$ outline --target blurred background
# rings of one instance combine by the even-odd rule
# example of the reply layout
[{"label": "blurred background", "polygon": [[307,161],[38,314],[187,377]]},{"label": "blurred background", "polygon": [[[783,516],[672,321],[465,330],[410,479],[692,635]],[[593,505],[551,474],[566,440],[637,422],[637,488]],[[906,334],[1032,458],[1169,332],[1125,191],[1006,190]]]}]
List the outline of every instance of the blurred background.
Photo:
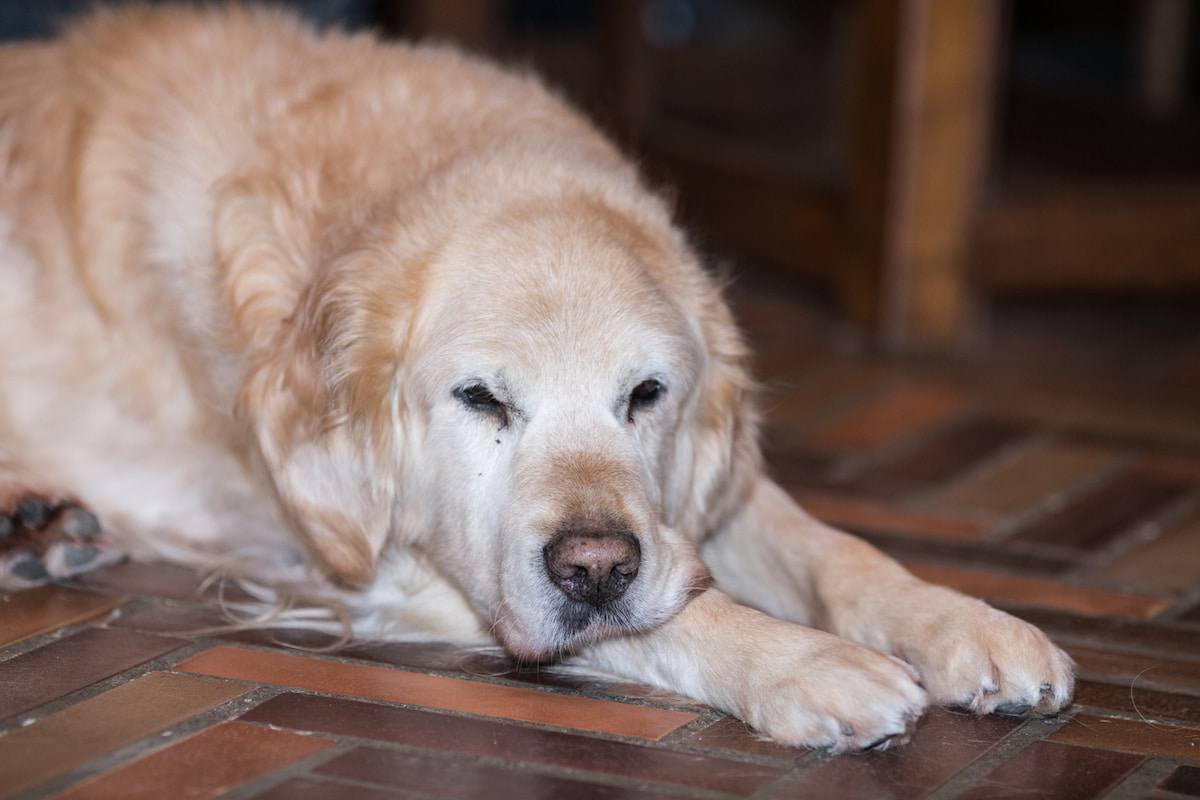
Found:
[{"label": "blurred background", "polygon": [[[1192,0],[319,0],[289,3],[320,22],[375,28],[391,36],[444,40],[541,73],[640,160],[652,183],[675,196],[683,219],[704,251],[731,263],[740,280],[794,294],[858,342],[899,352],[978,352],[1008,320],[1082,321],[1085,336],[1149,335],[1153,340],[1200,339],[1200,2]],[[0,1],[0,30],[6,38],[48,34],[56,18],[87,7],[85,0],[28,3]]]}]

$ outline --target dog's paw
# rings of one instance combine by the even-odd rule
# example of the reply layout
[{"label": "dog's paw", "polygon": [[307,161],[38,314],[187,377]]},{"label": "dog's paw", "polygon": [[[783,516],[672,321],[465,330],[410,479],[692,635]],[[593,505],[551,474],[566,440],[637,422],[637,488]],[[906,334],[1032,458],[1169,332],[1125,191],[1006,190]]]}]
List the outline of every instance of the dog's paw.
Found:
[{"label": "dog's paw", "polygon": [[896,652],[916,667],[932,703],[965,709],[977,714],[1052,715],[1070,705],[1074,687],[1074,668],[1071,659],[1034,626],[989,606],[984,602],[939,589],[936,597],[927,598],[927,607],[937,608],[938,612],[912,631],[897,645]]},{"label": "dog's paw", "polygon": [[746,721],[772,739],[785,744],[841,752],[885,749],[907,742],[927,705],[927,696],[919,684],[916,671],[906,663],[878,651],[830,636],[816,648],[807,643],[799,653],[775,646],[763,652],[743,684],[750,694],[749,708],[744,710]]},{"label": "dog's paw", "polygon": [[95,515],[75,503],[64,500],[50,500],[43,494],[21,493],[0,505],[0,591],[27,588],[80,573],[119,560],[122,556],[112,546]]}]

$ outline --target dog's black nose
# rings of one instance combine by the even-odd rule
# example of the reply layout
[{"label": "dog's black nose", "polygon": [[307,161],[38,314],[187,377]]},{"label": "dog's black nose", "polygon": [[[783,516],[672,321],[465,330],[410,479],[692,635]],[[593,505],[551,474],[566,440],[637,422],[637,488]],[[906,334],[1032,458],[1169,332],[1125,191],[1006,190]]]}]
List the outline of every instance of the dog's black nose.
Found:
[{"label": "dog's black nose", "polygon": [[622,530],[610,530],[588,526],[573,526],[556,535],[544,550],[546,568],[551,581],[572,599],[589,604],[598,609],[620,598],[635,578],[640,565],[640,547],[635,537]]}]

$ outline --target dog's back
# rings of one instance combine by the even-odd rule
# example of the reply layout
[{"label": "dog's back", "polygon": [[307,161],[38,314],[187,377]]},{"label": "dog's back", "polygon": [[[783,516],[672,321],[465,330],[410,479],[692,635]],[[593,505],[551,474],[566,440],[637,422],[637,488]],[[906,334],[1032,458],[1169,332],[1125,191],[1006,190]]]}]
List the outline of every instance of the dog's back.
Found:
[{"label": "dog's back", "polygon": [[231,531],[255,530],[254,539],[279,538],[286,527],[251,441],[253,434],[235,412],[246,375],[279,340],[317,272],[385,227],[397,270],[456,229],[455,219],[480,219],[508,201],[509,193],[534,194],[586,183],[651,209],[630,169],[611,146],[530,77],[509,74],[446,48],[382,45],[372,37],[318,33],[291,15],[266,9],[146,7],[95,14],[54,42],[0,48],[0,329],[0,484],[75,493],[116,529],[134,532],[130,545],[165,541],[183,522],[193,542],[216,542]]}]

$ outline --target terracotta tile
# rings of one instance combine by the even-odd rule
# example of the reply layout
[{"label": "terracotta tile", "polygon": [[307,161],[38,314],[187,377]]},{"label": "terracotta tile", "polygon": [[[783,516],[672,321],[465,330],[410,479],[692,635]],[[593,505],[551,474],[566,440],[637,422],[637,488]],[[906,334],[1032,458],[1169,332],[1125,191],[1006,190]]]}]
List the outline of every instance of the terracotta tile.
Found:
[{"label": "terracotta tile", "polygon": [[1090,617],[1053,610],[1000,604],[1002,608],[1039,627],[1056,639],[1108,649],[1145,652],[1174,657],[1200,659],[1200,637],[1193,631],[1172,625],[1107,618]]},{"label": "terracotta tile", "polygon": [[1182,688],[1192,690],[1200,690],[1200,662],[1175,660],[1152,654],[1115,652],[1110,650],[1068,644],[1065,648],[1074,660],[1080,673],[1110,680],[1125,681],[1134,686],[1147,684]]},{"label": "terracotta tile", "polygon": [[177,800],[199,800],[216,796],[257,778],[280,769],[335,744],[332,740],[287,732],[236,722],[221,724],[105,773],[58,796],[55,800],[103,800],[119,797],[123,800],[156,800],[167,797]]},{"label": "terracotta tile", "polygon": [[[497,650],[492,652],[460,647],[448,643],[353,641],[331,651],[336,655],[400,667],[455,672],[476,677],[496,678],[543,686],[572,689],[587,689],[613,681],[569,669],[523,664]],[[264,646],[322,649],[340,644],[341,637],[310,630],[271,628],[223,631],[218,628],[228,621],[219,607],[211,605],[181,604],[166,601],[143,606],[109,623],[113,627],[185,635],[203,630],[206,638]]]},{"label": "terracotta tile", "polygon": [[74,578],[73,582],[86,587],[99,588],[133,594],[188,600],[200,599],[212,602],[222,599],[233,600],[254,600],[251,596],[232,584],[209,580],[202,574],[182,566],[163,563],[147,563],[131,561],[125,561],[80,574]]},{"label": "terracotta tile", "polygon": [[846,483],[847,487],[866,492],[893,495],[910,494],[939,488],[1028,434],[1030,430],[1027,426],[1007,420],[983,418],[972,418],[941,430],[936,434],[867,469]]},{"label": "terracotta tile", "polygon": [[[1086,680],[1078,680],[1076,689],[1075,705],[1136,715],[1147,720],[1179,721],[1193,725],[1200,725],[1200,697],[1155,689],[1132,683],[1115,684]],[[1199,664],[1196,672],[1200,672]]]},{"label": "terracotta tile", "polygon": [[170,652],[184,645],[183,641],[125,631],[89,628],[40,648],[5,661],[2,666],[4,691],[0,693],[0,720],[12,717]]},{"label": "terracotta tile", "polygon": [[1046,741],[1036,741],[983,778],[973,787],[958,796],[960,800],[987,800],[991,798],[1052,797],[1058,800],[1089,800],[1101,797],[1146,761],[1144,757]]},{"label": "terracotta tile", "polygon": [[1139,469],[1149,474],[1169,479],[1200,485],[1200,456],[1162,454],[1149,456],[1139,465]]},{"label": "terracotta tile", "polygon": [[227,624],[228,620],[219,606],[177,602],[170,600],[146,600],[129,609],[122,609],[120,613],[106,623],[108,627],[128,629],[156,633],[185,635]]},{"label": "terracotta tile", "polygon": [[246,713],[241,719],[294,730],[360,737],[466,755],[625,777],[631,779],[747,795],[787,770],[706,756],[673,752],[654,747],[449,714],[377,705],[338,698],[292,694],[279,695]]},{"label": "terracotta tile", "polygon": [[70,588],[54,584],[0,596],[0,648],[27,638],[99,617],[125,602],[127,598]]},{"label": "terracotta tile", "polygon": [[1161,790],[1192,796],[1200,797],[1200,767],[1184,765],[1178,767],[1165,779],[1158,785]]},{"label": "terracotta tile", "polygon": [[107,624],[112,627],[185,636],[198,636],[248,644],[276,647],[304,648],[317,650],[335,646],[344,641],[342,637],[314,630],[299,628],[256,628],[241,630],[231,627],[231,618],[216,604],[181,603],[171,600],[150,601],[129,613],[124,613]]},{"label": "terracotta tile", "polygon": [[1132,619],[1149,619],[1171,606],[1171,601],[1167,599],[1079,587],[1043,580],[980,570],[929,565],[907,564],[908,569],[918,577],[984,599],[1038,606],[1098,616],[1114,616]]},{"label": "terracotta tile", "polygon": [[465,648],[443,643],[384,642],[353,642],[335,651],[337,655],[401,667],[456,672],[465,676],[500,679],[539,686],[577,690],[590,689],[614,682],[582,670],[561,667],[521,663],[498,648],[493,649]]},{"label": "terracotta tile", "polygon": [[784,746],[771,741],[737,718],[730,717],[723,718],[679,741],[680,744],[707,750],[725,751],[791,761],[812,754],[809,750]]},{"label": "terracotta tile", "polygon": [[353,642],[338,651],[339,655],[405,668],[445,671],[464,672],[470,669],[467,665],[469,658],[475,651],[470,648],[463,648],[449,643],[431,642]]},{"label": "terracotta tile", "polygon": [[886,367],[858,360],[837,359],[808,370],[802,378],[786,388],[769,392],[763,405],[769,425],[781,427],[805,425],[862,398],[879,389],[887,378],[889,372]]},{"label": "terracotta tile", "polygon": [[617,787],[483,763],[462,758],[424,753],[412,753],[361,747],[339,756],[317,769],[316,774],[401,788],[411,792],[423,792],[440,797],[487,798],[491,800],[528,800],[532,798],[570,798],[574,800],[650,800],[673,796],[641,791],[628,787]]},{"label": "terracotta tile", "polygon": [[1179,594],[1186,592],[1200,583],[1200,515],[1193,515],[1190,519],[1170,529],[1157,538],[1120,557],[1117,561],[1098,571],[1096,576],[1107,580]]},{"label": "terracotta tile", "polygon": [[813,446],[834,449],[866,450],[884,446],[914,434],[922,429],[947,420],[963,411],[967,406],[968,398],[961,389],[937,384],[911,384],[894,387],[882,395],[830,421],[810,433],[806,440]]},{"label": "terracotta tile", "polygon": [[1178,619],[1182,622],[1200,625],[1200,602],[1197,602],[1183,613],[1179,615]]},{"label": "terracotta tile", "polygon": [[923,797],[942,785],[1024,724],[1023,720],[993,716],[983,717],[955,713],[935,707],[923,719],[911,743],[894,750],[835,758],[772,796],[779,798],[835,797],[839,800],[874,800],[879,797],[894,800]]},{"label": "terracotta tile", "polygon": [[827,524],[857,530],[870,530],[940,540],[959,542],[975,542],[987,532],[989,526],[978,521],[950,515],[938,515],[904,509],[895,505],[864,498],[826,493],[806,492],[801,490],[793,493],[794,499],[809,513]]},{"label": "terracotta tile", "polygon": [[220,680],[157,672],[147,675],[52,714],[30,725],[11,731],[0,739],[0,786],[14,794],[165,729],[250,691],[252,687]]},{"label": "terracotta tile", "polygon": [[1077,714],[1069,720],[1049,737],[1052,741],[1126,752],[1189,759],[1200,759],[1200,729],[1183,727],[1171,724]]},{"label": "terracotta tile", "polygon": [[778,441],[772,431],[766,431],[763,446],[764,455],[770,474],[785,488],[812,486],[823,487],[832,483],[830,475],[838,460],[835,456],[788,448],[781,448],[772,440]]},{"label": "terracotta tile", "polygon": [[1018,574],[1023,576],[1054,578],[1075,567],[1076,563],[1074,558],[1052,553],[1028,553],[986,541],[965,546],[964,544],[884,534],[851,528],[851,532],[866,540],[878,548],[907,564],[935,563]]},{"label": "terracotta tile", "polygon": [[1027,510],[1084,478],[1115,462],[1119,454],[1106,448],[1053,441],[1048,441],[1024,450],[981,474],[959,483],[930,499],[930,503],[937,507],[987,512],[1005,517]]},{"label": "terracotta tile", "polygon": [[252,800],[398,800],[412,796],[395,790],[307,777],[289,779],[254,796]]},{"label": "terracotta tile", "polygon": [[691,698],[660,688],[632,681],[622,681],[607,688],[605,693],[609,695],[655,701],[660,703],[704,710],[707,706]]},{"label": "terracotta tile", "polygon": [[998,413],[1025,418],[1045,425],[1085,431],[1094,439],[1100,433],[1111,441],[1118,439],[1169,442],[1195,442],[1200,439],[1200,423],[1195,412],[1148,403],[1134,404],[1117,400],[1106,400],[1064,392],[1037,391],[1018,386],[993,392],[988,398],[989,406]]},{"label": "terracotta tile", "polygon": [[1170,504],[1179,500],[1191,488],[1177,481],[1165,480],[1131,470],[1075,498],[1065,507],[1032,524],[1017,534],[1016,540],[1075,550],[1088,551],[1102,548],[1140,522],[1147,521]]},{"label": "terracotta tile", "polygon": [[423,706],[655,740],[697,718],[696,714],[540,691],[531,689],[408,672],[380,667],[358,665],[287,654],[256,651],[220,646],[195,656],[175,667],[180,671]]}]

